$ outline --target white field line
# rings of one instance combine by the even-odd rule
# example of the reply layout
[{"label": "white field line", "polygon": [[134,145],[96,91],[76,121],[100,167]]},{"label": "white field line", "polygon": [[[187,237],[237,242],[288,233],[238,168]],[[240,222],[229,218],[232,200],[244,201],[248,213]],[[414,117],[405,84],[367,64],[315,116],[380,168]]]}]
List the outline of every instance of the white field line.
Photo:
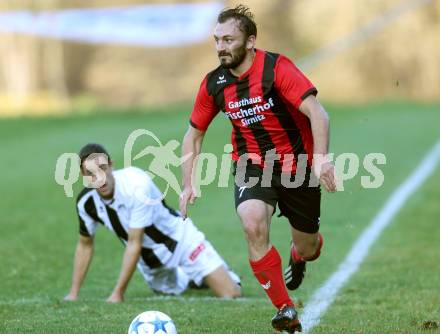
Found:
[{"label": "white field line", "polygon": [[440,159],[440,139],[433,148],[429,151],[424,159],[408,178],[394,192],[383,207],[357,240],[346,257],[335,272],[330,277],[312,296],[306,304],[302,313],[301,320],[303,327],[303,334],[307,334],[314,327],[319,323],[320,319],[334,300],[339,291],[357,270],[368,254],[371,247],[387,226],[392,222],[394,217],[410,197],[426,180],[435,171]]},{"label": "white field line", "polygon": [[399,4],[386,13],[375,18],[371,21],[352,33],[326,45],[310,55],[298,60],[297,64],[303,71],[307,71],[315,67],[321,63],[338,55],[377,34],[405,14],[413,11],[424,5],[430,4],[434,0],[407,0]]}]

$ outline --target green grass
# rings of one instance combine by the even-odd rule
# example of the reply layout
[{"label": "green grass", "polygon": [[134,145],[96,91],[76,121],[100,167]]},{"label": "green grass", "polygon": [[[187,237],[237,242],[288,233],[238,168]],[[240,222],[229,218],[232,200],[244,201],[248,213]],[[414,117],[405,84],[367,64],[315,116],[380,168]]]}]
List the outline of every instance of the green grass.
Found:
[{"label": "green grass", "polygon": [[[59,302],[69,290],[74,247],[77,239],[77,220],[75,216],[74,199],[65,197],[63,188],[54,182],[55,161],[62,152],[76,152],[84,144],[91,141],[105,143],[118,167],[123,165],[123,146],[127,137],[135,128],[151,129],[164,143],[173,138],[180,141],[186,129],[189,105],[160,113],[99,113],[95,115],[57,118],[27,118],[0,120],[0,154],[2,162],[0,209],[2,213],[0,228],[0,333],[125,333],[132,318],[143,310],[156,309],[168,313],[175,321],[180,333],[271,333],[270,320],[274,311],[248,267],[246,248],[241,228],[234,211],[232,189],[218,188],[214,185],[202,188],[204,194],[190,210],[190,215],[232,267],[243,277],[245,299],[238,301],[222,301],[210,299],[207,292],[189,291],[179,298],[159,299],[150,292],[139,275],[135,275],[126,294],[126,302],[120,305],[108,305],[104,302],[117,281],[123,250],[116,238],[104,228],[98,232],[94,259],[81,293],[81,300],[75,303]],[[343,290],[313,333],[417,333],[423,321],[432,320],[440,323],[438,291],[439,281],[438,259],[440,252],[438,245],[438,205],[440,178],[438,172],[420,192],[413,196],[392,225],[377,242],[366,262]],[[322,228],[326,241],[322,258],[309,266],[307,278],[301,289],[292,296],[305,303],[313,292],[336,268],[358,236],[371,220],[392,192],[410,173],[439,136],[438,126],[440,115],[438,106],[396,103],[356,107],[327,106],[332,120],[332,150],[337,153],[354,152],[362,156],[370,152],[381,152],[387,155],[387,165],[383,167],[386,180],[382,188],[365,190],[361,186],[360,175],[345,184],[345,192],[331,195],[323,194]],[[229,123],[219,116],[208,131],[203,150],[221,154],[225,143],[229,142]],[[286,220],[275,218],[270,236],[287,262],[288,240]],[[169,192],[168,201],[176,207],[177,195]],[[142,141],[136,147],[150,143]],[[75,186],[76,194],[80,187],[79,183]]]},{"label": "green grass", "polygon": [[440,236],[438,227],[440,210],[439,206],[440,190],[440,170],[425,185],[408,203],[395,219],[393,225],[386,229],[360,270],[340,294],[333,306],[313,333],[427,333],[427,322],[433,321],[440,325],[440,294],[438,293],[440,284],[440,272],[438,264],[439,252],[438,241]]}]

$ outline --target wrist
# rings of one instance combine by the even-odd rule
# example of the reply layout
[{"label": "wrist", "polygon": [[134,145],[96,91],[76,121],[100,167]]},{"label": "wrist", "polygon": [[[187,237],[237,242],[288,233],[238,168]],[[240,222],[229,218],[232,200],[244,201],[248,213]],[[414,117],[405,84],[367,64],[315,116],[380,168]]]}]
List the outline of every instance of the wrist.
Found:
[{"label": "wrist", "polygon": [[313,170],[316,176],[320,177],[322,171],[327,168],[328,164],[332,164],[333,154],[321,153],[314,153],[313,158],[313,162],[312,167],[313,165]]},{"label": "wrist", "polygon": [[326,153],[314,153],[313,156],[313,163],[317,165],[322,165],[324,164],[332,161],[332,157],[330,154]]},{"label": "wrist", "polygon": [[73,290],[72,292],[72,289],[69,293],[70,298],[71,297],[75,297],[74,298],[78,297],[78,291]]},{"label": "wrist", "polygon": [[191,178],[185,178],[182,183],[182,187],[185,188],[190,188],[192,183]]},{"label": "wrist", "polygon": [[125,288],[124,288],[120,286],[116,286],[113,291],[112,294],[120,295],[122,296],[124,294]]},{"label": "wrist", "polygon": [[79,291],[79,288],[77,287],[71,287],[70,292],[68,292],[72,295],[78,295]]},{"label": "wrist", "polygon": [[331,165],[333,158],[333,154],[323,153],[314,153],[313,156],[313,165],[315,168],[319,168],[326,164],[330,163]]}]

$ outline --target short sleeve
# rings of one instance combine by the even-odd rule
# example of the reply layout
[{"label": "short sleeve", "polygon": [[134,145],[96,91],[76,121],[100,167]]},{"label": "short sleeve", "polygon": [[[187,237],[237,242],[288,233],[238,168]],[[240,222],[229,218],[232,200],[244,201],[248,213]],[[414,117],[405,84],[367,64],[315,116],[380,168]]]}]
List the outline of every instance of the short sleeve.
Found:
[{"label": "short sleeve", "polygon": [[274,83],[275,87],[283,97],[286,100],[293,104],[293,105],[298,110],[303,100],[304,100],[310,95],[315,95],[316,97],[318,91],[305,75],[285,56],[280,56],[275,68],[275,81]]},{"label": "short sleeve", "polygon": [[213,96],[209,95],[207,87],[207,77],[205,77],[201,84],[200,88],[198,92],[190,119],[190,124],[195,128],[201,131],[206,131],[209,125],[213,119],[219,111],[215,103]]},{"label": "short sleeve", "polygon": [[77,206],[77,211],[79,223],[79,231],[80,235],[88,237],[91,237],[95,235],[98,224],[99,223],[88,214],[86,212],[83,208],[78,205]]}]

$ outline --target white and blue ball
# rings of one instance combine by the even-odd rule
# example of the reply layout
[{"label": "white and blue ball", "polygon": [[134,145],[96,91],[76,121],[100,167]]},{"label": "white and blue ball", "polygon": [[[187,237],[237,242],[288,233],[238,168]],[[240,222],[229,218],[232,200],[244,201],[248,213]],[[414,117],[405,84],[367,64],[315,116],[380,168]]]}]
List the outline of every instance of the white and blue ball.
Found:
[{"label": "white and blue ball", "polygon": [[177,331],[173,321],[169,316],[161,312],[157,311],[146,311],[136,316],[133,320],[128,330],[128,334],[177,334]]}]

